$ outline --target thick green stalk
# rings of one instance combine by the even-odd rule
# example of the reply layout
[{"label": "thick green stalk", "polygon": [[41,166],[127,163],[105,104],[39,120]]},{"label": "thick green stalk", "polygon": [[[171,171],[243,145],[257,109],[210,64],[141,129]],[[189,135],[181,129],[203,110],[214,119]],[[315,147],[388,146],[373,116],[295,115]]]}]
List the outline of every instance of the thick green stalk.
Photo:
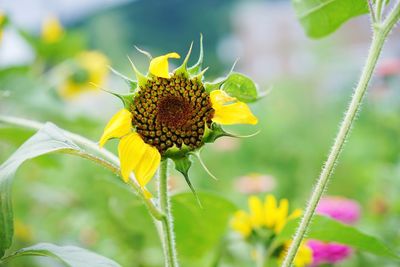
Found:
[{"label": "thick green stalk", "polygon": [[284,267],[290,267],[294,259],[298,249],[306,234],[313,216],[316,208],[325,190],[326,191],[329,179],[332,174],[338,158],[351,129],[361,105],[364,96],[386,39],[389,33],[398,20],[400,15],[400,3],[397,3],[395,7],[389,15],[386,21],[382,25],[378,22],[373,26],[374,32],[373,38],[365,66],[364,67],[360,79],[352,97],[351,101],[336,137],[327,160],[324,166],[309,200],[303,216],[295,234],[293,240],[286,256],[281,266]]},{"label": "thick green stalk", "polygon": [[168,189],[168,159],[163,159],[160,165],[159,174],[159,195],[160,207],[161,211],[164,215],[161,221],[164,240],[164,244],[163,244],[165,259],[166,262],[165,267],[178,267],[177,255],[176,250],[174,237],[173,222],[171,211],[170,204]]}]

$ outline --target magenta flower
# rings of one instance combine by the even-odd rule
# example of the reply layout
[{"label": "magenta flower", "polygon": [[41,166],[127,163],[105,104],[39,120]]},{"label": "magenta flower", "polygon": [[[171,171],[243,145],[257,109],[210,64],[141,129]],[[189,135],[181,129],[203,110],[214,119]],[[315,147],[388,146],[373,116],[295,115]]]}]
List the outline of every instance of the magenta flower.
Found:
[{"label": "magenta flower", "polygon": [[[329,196],[321,199],[316,211],[318,214],[326,216],[346,224],[354,224],[360,219],[360,205],[356,201],[340,197]],[[313,250],[313,260],[312,267],[316,267],[322,264],[334,264],[344,260],[352,254],[352,250],[350,247],[340,244],[332,242],[325,242],[317,240],[309,240],[307,244]]]}]

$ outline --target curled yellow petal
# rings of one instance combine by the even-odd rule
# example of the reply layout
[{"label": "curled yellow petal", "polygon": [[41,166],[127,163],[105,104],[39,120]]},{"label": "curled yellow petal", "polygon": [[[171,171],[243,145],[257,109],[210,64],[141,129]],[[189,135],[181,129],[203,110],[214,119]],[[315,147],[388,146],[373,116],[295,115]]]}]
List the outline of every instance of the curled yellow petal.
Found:
[{"label": "curled yellow petal", "polygon": [[149,68],[150,73],[158,77],[165,78],[170,78],[169,70],[169,66],[168,59],[171,58],[180,58],[180,55],[174,52],[173,53],[169,53],[165,55],[154,58],[151,60]]},{"label": "curled yellow petal", "polygon": [[53,43],[57,42],[61,39],[64,34],[64,30],[60,22],[57,17],[53,16],[50,16],[44,20],[42,27],[42,40],[46,43]]},{"label": "curled yellow petal", "polygon": [[258,197],[254,196],[251,196],[248,201],[250,212],[252,225],[255,227],[261,227],[264,221],[264,212],[263,205],[261,201]]},{"label": "curled yellow petal", "polygon": [[235,100],[236,98],[231,97],[222,90],[213,90],[210,95],[212,106],[215,111],[213,119],[214,122],[226,125],[233,124],[257,124],[258,120],[252,113],[248,105],[243,102]]},{"label": "curled yellow petal", "polygon": [[128,181],[129,177],[129,174],[133,171],[140,186],[144,189],[147,183],[151,180],[160,164],[161,156],[159,152],[156,148],[149,145],[144,142],[140,136],[140,135],[134,132],[123,137],[120,142],[118,147],[118,151],[120,160],[121,168],[121,173],[124,181]]},{"label": "curled yellow petal", "polygon": [[130,133],[132,125],[131,127],[132,114],[126,109],[122,109],[116,113],[110,120],[106,126],[102,135],[99,142],[100,147],[104,146],[104,145],[109,139],[114,138],[119,138]]},{"label": "curled yellow petal", "polygon": [[265,223],[268,228],[272,228],[275,225],[277,213],[277,203],[276,198],[272,195],[267,195],[266,197],[265,204],[264,209],[265,207]]}]

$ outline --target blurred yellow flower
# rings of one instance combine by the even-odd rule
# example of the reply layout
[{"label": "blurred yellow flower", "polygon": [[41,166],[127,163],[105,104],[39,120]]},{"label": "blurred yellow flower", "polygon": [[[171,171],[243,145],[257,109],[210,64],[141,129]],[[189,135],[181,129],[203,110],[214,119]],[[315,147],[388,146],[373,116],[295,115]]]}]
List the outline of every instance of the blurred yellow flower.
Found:
[{"label": "blurred yellow flower", "polygon": [[6,18],[5,14],[1,9],[0,11],[0,42],[2,41],[3,31],[6,20]]},{"label": "blurred yellow flower", "polygon": [[248,204],[250,211],[246,212],[241,210],[237,211],[231,221],[231,228],[240,234],[245,238],[248,238],[252,233],[262,229],[272,230],[274,233],[278,234],[284,227],[287,221],[299,217],[301,214],[301,210],[297,209],[289,215],[288,212],[289,204],[287,199],[281,199],[278,206],[276,198],[272,195],[267,195],[263,204],[260,198],[255,196],[251,196],[248,201]]},{"label": "blurred yellow flower", "polygon": [[14,230],[16,239],[17,239],[23,242],[31,242],[33,238],[33,236],[31,228],[20,220],[18,219],[17,218],[14,222]]},{"label": "blurred yellow flower", "polygon": [[[311,248],[303,242],[300,245],[295,258],[292,264],[296,267],[304,267],[308,266],[312,263],[313,259],[313,252]],[[286,241],[283,248],[279,256],[279,260],[282,262],[290,246],[291,242],[292,241]]]},{"label": "blurred yellow flower", "polygon": [[[155,174],[163,157],[169,157],[169,152],[180,153],[179,158],[186,153],[199,148],[204,144],[203,138],[214,121],[223,124],[230,124],[241,123],[254,124],[258,121],[251,113],[246,104],[238,101],[220,90],[216,90],[210,93],[206,91],[201,81],[202,73],[191,76],[186,69],[187,57],[182,65],[171,76],[169,69],[168,59],[181,57],[174,52],[151,59],[149,66],[149,77],[140,74],[132,62],[138,81],[138,85],[131,98],[131,104],[127,105],[113,116],[105,128],[99,143],[101,147],[111,138],[120,138],[118,149],[121,167],[121,173],[124,180],[128,181],[130,172],[134,173],[139,184],[147,195],[150,196],[145,187]],[[214,120],[216,114],[219,114],[218,119]]]},{"label": "blurred yellow flower", "polygon": [[56,43],[56,42],[60,41],[64,34],[65,33],[63,28],[59,20],[56,16],[48,16],[44,21],[42,25],[42,32],[41,34],[43,42],[50,44]]},{"label": "blurred yellow flower", "polygon": [[85,51],[77,55],[72,61],[70,72],[68,76],[61,85],[59,89],[62,96],[66,98],[71,98],[75,97],[80,94],[87,91],[96,89],[96,85],[101,86],[103,85],[109,72],[108,65],[109,65],[109,61],[106,56],[99,52],[95,51]]}]

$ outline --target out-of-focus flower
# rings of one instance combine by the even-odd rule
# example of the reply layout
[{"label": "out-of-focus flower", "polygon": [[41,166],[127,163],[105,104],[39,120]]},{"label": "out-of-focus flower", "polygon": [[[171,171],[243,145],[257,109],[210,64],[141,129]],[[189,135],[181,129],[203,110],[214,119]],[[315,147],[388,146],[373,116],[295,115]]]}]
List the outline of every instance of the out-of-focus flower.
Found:
[{"label": "out-of-focus flower", "polygon": [[108,67],[109,61],[105,55],[99,52],[95,51],[85,51],[77,55],[70,63],[71,63],[68,67],[68,74],[66,78],[61,85],[59,89],[61,95],[66,98],[72,98],[76,96],[89,90],[94,90],[97,86],[101,87],[104,83],[109,72]]},{"label": "out-of-focus flower", "polygon": [[6,24],[6,20],[7,20],[5,13],[1,10],[0,11],[0,42],[2,41],[3,31]]},{"label": "out-of-focus flower", "polygon": [[[293,265],[297,267],[302,267],[309,266],[313,261],[313,252],[309,245],[303,242],[300,245],[295,258],[293,262]],[[280,261],[284,261],[283,260],[291,244],[291,240],[284,243],[284,248],[281,252],[279,258]]]},{"label": "out-of-focus flower", "polygon": [[377,67],[377,76],[380,77],[384,78],[385,77],[397,75],[400,75],[400,59],[396,58],[391,58],[393,59],[386,59],[381,62]]},{"label": "out-of-focus flower", "polygon": [[238,192],[246,194],[254,194],[258,193],[269,192],[273,190],[276,186],[276,181],[274,177],[270,175],[266,175],[255,173],[250,173],[250,174],[240,177],[235,181],[235,188]]},{"label": "out-of-focus flower", "polygon": [[52,15],[48,17],[43,21],[42,28],[41,36],[44,43],[52,44],[57,42],[61,40],[65,33],[63,28],[58,18],[57,17]]},{"label": "out-of-focus flower", "polygon": [[330,264],[334,264],[344,260],[348,258],[352,253],[352,249],[347,246],[335,243],[328,243],[316,240],[309,240],[307,244],[312,249],[313,257],[313,261],[312,266],[315,267],[326,263]]},{"label": "out-of-focus flower", "polygon": [[136,75],[137,81],[128,80],[132,85],[131,94],[119,97],[123,100],[124,107],[114,115],[106,126],[99,142],[102,147],[110,138],[120,138],[118,148],[122,178],[127,182],[131,172],[133,172],[146,197],[152,197],[145,187],[150,182],[163,159],[171,158],[175,163],[177,170],[184,174],[188,182],[187,174],[191,164],[189,156],[199,149],[206,143],[214,142],[217,138],[227,135],[220,125],[241,124],[255,124],[259,121],[252,113],[248,105],[229,95],[221,89],[219,83],[207,91],[203,82],[205,70],[201,70],[203,56],[201,48],[201,54],[195,66],[190,67],[186,66],[190,56],[190,50],[181,66],[170,73],[168,59],[181,57],[175,52],[152,58],[149,64],[149,72],[146,76],[139,72],[135,65],[131,62]]},{"label": "out-of-focus flower", "polygon": [[17,239],[23,242],[28,242],[32,241],[33,237],[32,231],[30,227],[19,219],[16,219],[14,223],[14,230],[16,239]]},{"label": "out-of-focus flower", "polygon": [[346,224],[354,224],[359,220],[360,216],[360,205],[356,201],[342,197],[336,196],[329,196],[321,199],[321,200],[316,210],[317,213],[323,215],[327,216],[333,219],[337,220]]},{"label": "out-of-focus flower", "polygon": [[387,213],[390,207],[390,206],[387,199],[382,196],[376,196],[372,198],[369,207],[370,207],[372,212],[377,215],[383,215]]},{"label": "out-of-focus flower", "polygon": [[230,152],[235,150],[238,149],[238,148],[240,144],[240,140],[237,138],[225,138],[216,140],[214,145],[215,149],[216,150],[220,152]]},{"label": "out-of-focus flower", "polygon": [[[231,221],[231,228],[242,236],[247,241],[253,244],[262,244],[265,248],[267,250],[274,240],[274,237],[279,234],[288,221],[296,218],[301,215],[301,210],[297,209],[290,214],[289,213],[289,204],[287,199],[281,199],[278,206],[276,198],[272,195],[267,195],[263,204],[260,198],[253,196],[248,199],[249,212],[241,210],[237,211]],[[302,243],[295,258],[294,263],[295,267],[301,267],[308,266],[312,261],[312,252],[306,243]],[[269,254],[275,256],[279,260],[283,259],[291,241],[289,239],[273,252]]]},{"label": "out-of-focus flower", "polygon": [[[339,221],[346,224],[354,224],[360,219],[360,205],[355,201],[342,197],[330,196],[328,197],[322,198],[316,210],[317,213]],[[307,244],[310,246],[313,252],[313,262],[311,266],[316,267],[322,264],[335,264],[348,258],[352,254],[352,250],[350,247],[332,242],[324,242],[317,240],[309,240]]]}]

